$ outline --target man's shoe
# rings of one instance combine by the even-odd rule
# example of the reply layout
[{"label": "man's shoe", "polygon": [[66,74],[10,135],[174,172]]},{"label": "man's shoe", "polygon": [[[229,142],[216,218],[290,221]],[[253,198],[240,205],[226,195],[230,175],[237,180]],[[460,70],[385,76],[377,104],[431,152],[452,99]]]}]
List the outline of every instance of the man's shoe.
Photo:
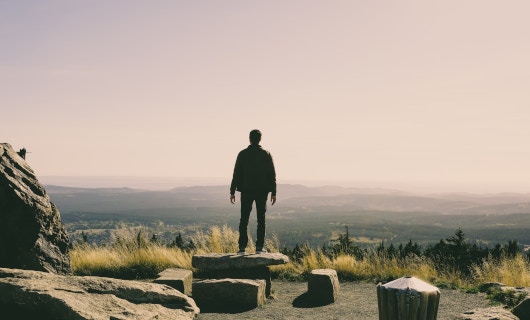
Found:
[{"label": "man's shoe", "polygon": [[236,253],[239,255],[245,255],[246,254],[245,249],[241,249]]},{"label": "man's shoe", "polygon": [[267,253],[267,250],[262,248],[261,249],[257,249],[256,251],[256,255],[257,254]]}]

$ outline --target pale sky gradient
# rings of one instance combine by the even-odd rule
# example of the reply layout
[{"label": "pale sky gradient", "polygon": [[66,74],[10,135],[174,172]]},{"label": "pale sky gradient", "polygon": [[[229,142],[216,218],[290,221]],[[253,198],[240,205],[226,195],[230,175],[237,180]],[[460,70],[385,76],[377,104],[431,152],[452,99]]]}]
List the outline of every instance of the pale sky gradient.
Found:
[{"label": "pale sky gradient", "polygon": [[172,1],[34,1],[0,1],[0,141],[30,150],[27,160],[39,176],[99,176],[194,177],[229,182],[237,153],[248,144],[248,132],[255,127],[263,131],[262,145],[272,152],[277,169],[278,182],[339,181],[385,187],[401,182],[427,188],[433,183],[460,191],[530,191],[530,1],[451,0],[447,1]]}]

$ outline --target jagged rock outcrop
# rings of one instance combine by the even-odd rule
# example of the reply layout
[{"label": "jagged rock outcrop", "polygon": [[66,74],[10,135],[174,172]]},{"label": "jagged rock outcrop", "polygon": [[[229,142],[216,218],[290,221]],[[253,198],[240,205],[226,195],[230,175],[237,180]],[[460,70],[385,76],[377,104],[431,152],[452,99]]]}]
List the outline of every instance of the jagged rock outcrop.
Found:
[{"label": "jagged rock outcrop", "polygon": [[0,268],[0,318],[5,319],[136,319],[182,320],[195,319],[200,310],[192,299],[177,290],[165,285],[138,281],[131,281],[89,276],[84,277],[76,276],[67,276],[29,270]]},{"label": "jagged rock outcrop", "polygon": [[70,273],[70,262],[68,252],[69,238],[61,222],[59,211],[51,201],[45,190],[38,181],[33,171],[28,164],[9,144],[0,143],[0,267],[27,269],[64,274]]}]

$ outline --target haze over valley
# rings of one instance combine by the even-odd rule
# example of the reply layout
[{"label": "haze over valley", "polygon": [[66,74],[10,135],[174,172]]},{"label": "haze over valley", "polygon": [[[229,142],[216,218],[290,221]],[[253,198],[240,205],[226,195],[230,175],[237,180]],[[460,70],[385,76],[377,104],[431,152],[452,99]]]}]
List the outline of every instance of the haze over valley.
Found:
[{"label": "haze over valley", "polygon": [[[522,244],[530,244],[530,194],[514,193],[484,194],[460,193],[444,193],[418,194],[392,189],[370,188],[350,188],[335,186],[307,187],[302,185],[280,184],[277,191],[281,198],[274,206],[268,206],[267,227],[269,237],[275,234],[283,247],[307,243],[316,247],[329,243],[348,228],[351,237],[362,246],[373,246],[383,241],[387,243],[403,243],[410,240],[423,244],[433,243],[452,235],[460,227],[471,241],[486,245],[515,240]],[[187,235],[200,230],[206,231],[213,225],[228,225],[236,230],[239,219],[239,204],[229,204],[228,185],[178,187],[165,190],[147,190],[128,188],[78,188],[47,185],[46,188],[53,202],[58,206],[63,220],[75,239],[81,231],[95,242],[104,240],[112,229],[127,226],[143,226],[167,241],[171,241],[179,233]],[[250,227],[252,233],[255,228],[255,212]]]}]

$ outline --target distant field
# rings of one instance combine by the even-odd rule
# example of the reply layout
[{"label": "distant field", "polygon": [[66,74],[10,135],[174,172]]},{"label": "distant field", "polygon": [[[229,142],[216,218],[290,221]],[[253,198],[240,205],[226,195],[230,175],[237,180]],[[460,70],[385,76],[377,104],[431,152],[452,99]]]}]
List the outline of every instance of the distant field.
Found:
[{"label": "distant field", "polygon": [[[282,246],[291,247],[297,244],[308,244],[315,247],[324,245],[335,239],[348,228],[353,241],[362,246],[374,246],[383,241],[387,243],[404,243],[410,240],[426,245],[451,236],[460,227],[469,239],[483,245],[490,245],[515,240],[522,244],[530,244],[530,196],[525,194],[477,195],[462,194],[415,195],[389,190],[366,190],[335,187],[311,188],[301,186],[279,185],[283,195],[275,206],[270,206],[267,215],[267,231],[269,235],[277,234]],[[179,232],[185,237],[199,230],[206,230],[213,225],[227,225],[236,230],[239,219],[239,204],[233,205],[228,202],[227,186],[178,188],[166,191],[144,191],[125,188],[115,189],[89,189],[46,186],[51,199],[59,208],[64,223],[74,240],[83,232],[91,241],[100,242],[109,236],[109,230],[125,226],[142,226],[164,241],[172,241]],[[255,233],[255,215],[249,226],[251,233]]]}]

